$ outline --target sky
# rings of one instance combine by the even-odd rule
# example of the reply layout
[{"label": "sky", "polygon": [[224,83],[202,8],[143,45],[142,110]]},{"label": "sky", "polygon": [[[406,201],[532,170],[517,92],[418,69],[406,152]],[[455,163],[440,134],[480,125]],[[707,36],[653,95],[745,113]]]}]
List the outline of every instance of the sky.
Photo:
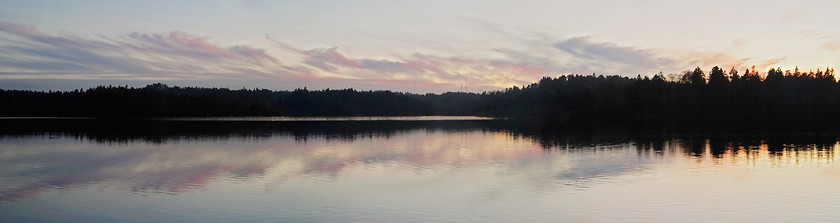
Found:
[{"label": "sky", "polygon": [[169,85],[284,90],[300,88],[325,89],[391,90],[418,93],[457,91],[483,92],[530,84],[542,78],[570,74],[597,74],[630,76],[651,76],[657,73],[675,74],[698,67],[707,71],[714,66],[743,70],[754,65],[763,73],[770,68],[813,70],[840,65],[840,29],[835,28],[840,19],[834,13],[840,6],[839,1],[717,1],[659,1],[649,0],[603,1],[506,1],[490,0],[472,1],[450,0],[403,1],[399,0],[352,1],[234,0],[145,1],[81,0],[68,1],[0,0],[0,89],[67,90],[107,85],[140,87],[159,82]]}]

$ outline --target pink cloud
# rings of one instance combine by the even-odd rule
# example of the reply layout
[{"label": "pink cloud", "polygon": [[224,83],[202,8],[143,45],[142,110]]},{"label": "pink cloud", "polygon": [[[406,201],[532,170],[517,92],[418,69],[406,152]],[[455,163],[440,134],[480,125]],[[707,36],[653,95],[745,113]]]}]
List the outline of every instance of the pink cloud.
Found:
[{"label": "pink cloud", "polygon": [[16,71],[27,74],[82,75],[115,74],[128,74],[135,77],[186,78],[228,76],[248,76],[256,78],[268,78],[293,72],[280,65],[280,60],[268,54],[266,50],[242,45],[227,46],[211,43],[209,38],[178,31],[166,33],[132,33],[125,35],[112,36],[100,34],[92,36],[68,33],[52,34],[41,32],[30,26],[0,21],[0,35],[16,36],[15,41],[6,41],[0,44],[0,51],[7,53],[0,56],[0,66],[5,72]]},{"label": "pink cloud", "polygon": [[360,62],[353,60],[349,59],[343,55],[337,52],[337,46],[332,48],[324,49],[314,49],[306,51],[306,55],[314,59],[317,59],[328,63],[346,67],[357,68],[363,68]]},{"label": "pink cloud", "polygon": [[160,33],[150,34],[132,33],[127,36],[137,41],[123,44],[129,45],[132,49],[149,53],[164,53],[177,56],[196,56],[208,59],[244,59],[254,63],[270,62],[279,64],[279,60],[274,57],[267,54],[266,50],[258,49],[248,46],[237,45],[230,47],[223,47],[207,42],[211,38],[198,36],[178,31],[167,33]]},{"label": "pink cloud", "polygon": [[[552,67],[511,61],[478,59],[459,57],[443,57],[420,54],[414,54],[408,57],[399,57],[395,60],[364,58],[356,58],[344,55],[335,47],[304,50],[266,37],[271,41],[277,44],[280,48],[301,56],[303,63],[326,72],[334,72],[346,76],[350,76],[354,79],[363,79],[369,82],[382,85],[397,86],[408,80],[405,76],[396,76],[400,74],[414,75],[422,79],[426,79],[423,87],[431,87],[442,88],[456,86],[464,81],[465,76],[473,76],[470,80],[474,86],[493,86],[490,88],[499,88],[507,86],[500,86],[496,75],[505,75],[504,80],[509,80],[504,84],[511,84],[510,79],[517,84],[529,83],[531,79],[535,79],[553,72],[558,72]],[[412,78],[411,83],[419,78]]]},{"label": "pink cloud", "polygon": [[[391,55],[387,58],[365,57],[347,54],[336,47],[306,49],[265,37],[281,50],[274,51],[243,45],[225,45],[214,42],[212,38],[180,31],[161,33],[132,33],[121,35],[94,35],[42,32],[31,26],[0,21],[0,35],[10,35],[15,37],[0,43],[0,73],[66,75],[116,74],[145,79],[244,78],[292,81],[293,85],[326,86],[343,80],[347,87],[372,86],[382,89],[389,89],[407,81],[423,81],[424,87],[433,87],[432,91],[460,86],[468,76],[469,85],[495,89],[531,83],[544,76],[571,73],[601,73],[605,71],[686,69],[696,66],[707,67],[713,65],[727,66],[732,63],[737,66],[744,64],[746,60],[708,52],[691,53],[682,60],[690,63],[675,62],[679,56],[667,57],[659,51],[606,42],[594,42],[588,37],[573,38],[563,41],[543,41],[538,44],[524,43],[526,50],[501,49],[491,51],[506,59],[489,59],[485,57],[443,56],[415,53],[407,55]],[[568,62],[554,57],[559,54],[573,57]],[[299,60],[282,63],[279,58],[290,58]]]},{"label": "pink cloud", "polygon": [[9,32],[19,34],[25,34],[38,33],[37,29],[36,29],[32,26],[25,25],[21,24],[11,23],[3,21],[0,21],[0,30],[2,30],[6,32]]},{"label": "pink cloud", "polygon": [[778,58],[774,58],[762,61],[761,63],[756,66],[762,68],[767,68],[777,64],[787,59],[787,57],[780,57]]},{"label": "pink cloud", "polygon": [[173,47],[184,46],[189,48],[198,49],[199,51],[206,52],[214,54],[225,57],[231,57],[234,55],[226,50],[214,45],[207,43],[207,37],[200,37],[188,34],[179,31],[175,31],[168,34],[168,39],[177,43],[178,44],[172,44]]}]

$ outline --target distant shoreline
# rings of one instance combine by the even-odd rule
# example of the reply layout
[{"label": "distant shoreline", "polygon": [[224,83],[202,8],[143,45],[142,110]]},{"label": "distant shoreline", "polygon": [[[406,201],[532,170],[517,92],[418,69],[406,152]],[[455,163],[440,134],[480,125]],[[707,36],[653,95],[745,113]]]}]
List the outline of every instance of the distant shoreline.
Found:
[{"label": "distant shoreline", "polygon": [[691,71],[686,71],[679,79],[666,77],[660,73],[651,78],[595,75],[564,75],[557,77],[544,77],[539,82],[498,91],[477,93],[463,92],[449,92],[441,94],[416,94],[388,91],[360,91],[352,89],[275,91],[264,89],[240,89],[184,87],[170,86],[158,83],[139,88],[124,86],[105,86],[69,92],[46,92],[11,90],[0,90],[0,117],[95,117],[99,118],[193,120],[198,121],[228,120],[233,121],[314,121],[415,120],[447,119],[452,120],[497,118],[553,127],[606,125],[627,126],[664,126],[677,125],[740,128],[745,126],[782,128],[808,126],[840,126],[840,86],[832,69],[814,72],[784,72],[777,68],[769,70],[766,76],[748,68],[741,76],[734,68],[727,73],[719,67],[712,68],[708,74],[698,67]]},{"label": "distant shoreline", "polygon": [[350,116],[328,117],[303,116],[299,117],[287,116],[236,116],[214,117],[169,117],[163,118],[155,117],[143,118],[145,117],[135,118],[107,117],[27,117],[0,117],[0,120],[143,120],[166,121],[274,121],[278,122],[291,121],[457,121],[461,120],[465,121],[498,120],[501,118],[473,116]]}]

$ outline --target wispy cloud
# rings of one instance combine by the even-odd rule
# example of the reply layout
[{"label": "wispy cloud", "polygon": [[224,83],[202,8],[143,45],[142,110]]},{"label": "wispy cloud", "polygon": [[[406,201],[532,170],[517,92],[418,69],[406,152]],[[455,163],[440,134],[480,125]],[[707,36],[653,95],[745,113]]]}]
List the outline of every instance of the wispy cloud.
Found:
[{"label": "wispy cloud", "polygon": [[777,65],[787,59],[787,57],[781,57],[777,58],[773,58],[762,61],[758,64],[756,65],[759,67],[771,67],[772,69],[772,66]]},{"label": "wispy cloud", "polygon": [[604,63],[608,63],[632,66],[644,69],[655,68],[669,68],[675,64],[674,60],[665,58],[658,54],[654,51],[632,47],[622,46],[613,43],[605,42],[592,42],[589,37],[575,37],[555,43],[554,47],[574,56],[585,59],[595,61],[600,61]]},{"label": "wispy cloud", "polygon": [[[90,35],[65,32],[53,33],[42,32],[31,26],[0,21],[0,66],[0,79],[90,79],[157,80],[226,79],[271,80],[277,82],[292,83],[283,86],[300,87],[304,86],[359,87],[378,89],[410,89],[406,86],[417,86],[435,92],[458,89],[462,85],[469,85],[473,91],[492,90],[531,83],[544,76],[554,76],[571,73],[642,74],[685,69],[725,58],[718,53],[696,52],[679,55],[669,54],[662,50],[641,48],[612,42],[596,41],[587,36],[559,40],[538,32],[531,35],[509,32],[503,27],[486,25],[492,34],[502,36],[508,40],[503,46],[489,46],[478,54],[467,56],[455,54],[447,56],[424,53],[376,56],[359,56],[348,54],[339,47],[308,48],[300,47],[266,36],[268,49],[245,45],[225,45],[214,42],[212,38],[179,31],[163,33],[131,33],[120,35]],[[729,58],[727,62],[745,63],[745,59]]]},{"label": "wispy cloud", "polygon": [[823,43],[822,47],[827,50],[830,51],[836,51],[840,50],[840,40],[836,40],[836,39],[834,40],[830,40],[824,43]]},{"label": "wispy cloud", "polygon": [[822,44],[820,46],[822,50],[830,51],[836,51],[840,50],[840,39],[833,35],[827,34],[823,31],[819,29],[809,29],[802,32],[799,36],[813,40]]},{"label": "wispy cloud", "polygon": [[[304,80],[312,84],[321,81],[325,83],[348,79],[347,84],[359,83],[380,84],[386,89],[392,84],[419,83],[429,88],[453,89],[467,81],[475,89],[491,90],[507,86],[529,83],[542,76],[550,75],[560,71],[548,64],[539,64],[528,61],[506,60],[451,56],[447,57],[416,53],[409,55],[395,55],[385,58],[347,56],[336,47],[304,49],[269,38],[280,50],[269,54],[269,50],[245,45],[224,46],[213,42],[211,38],[178,31],[163,33],[130,33],[122,35],[86,35],[63,32],[58,34],[42,32],[31,26],[0,21],[0,50],[7,52],[0,56],[0,78],[11,79],[33,79],[42,78],[85,79],[107,77],[119,79],[168,79],[255,78],[298,81]],[[300,58],[300,61],[282,61],[275,56],[279,54]]]},{"label": "wispy cloud", "polygon": [[344,55],[337,47],[309,49],[301,49],[268,37],[272,41],[282,48],[301,57],[302,63],[341,78],[354,79],[365,79],[378,83],[415,83],[419,80],[428,87],[438,87],[443,88],[454,87],[467,82],[477,89],[488,89],[528,83],[539,77],[553,74],[558,71],[554,67],[524,62],[464,57],[444,57],[417,53],[390,59],[368,58],[356,58]]},{"label": "wispy cloud", "polygon": [[0,48],[4,53],[0,58],[3,73],[20,75],[43,74],[64,75],[68,78],[77,78],[88,75],[118,74],[133,77],[153,77],[184,78],[251,75],[260,76],[272,76],[287,73],[278,59],[266,53],[266,50],[240,45],[225,47],[209,42],[210,38],[193,35],[178,31],[167,33],[157,33],[151,34],[133,33],[118,36],[96,35],[82,35],[69,33],[55,34],[44,33],[30,26],[0,21]]}]

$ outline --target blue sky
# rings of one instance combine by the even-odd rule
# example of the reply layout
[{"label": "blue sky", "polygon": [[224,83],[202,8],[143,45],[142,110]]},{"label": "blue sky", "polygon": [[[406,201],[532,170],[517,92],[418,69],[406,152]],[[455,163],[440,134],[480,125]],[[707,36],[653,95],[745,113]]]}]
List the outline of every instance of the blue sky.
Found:
[{"label": "blue sky", "polygon": [[840,4],[832,1],[475,1],[268,1],[261,0],[143,1],[0,1],[0,89],[64,90],[105,85],[143,86],[156,81],[173,85],[288,90],[303,87],[314,89],[331,88],[384,89],[422,93],[431,92],[458,91],[466,81],[472,91],[496,90],[537,81],[540,77],[576,73],[584,74],[651,75],[659,72],[676,73],[698,66],[706,70],[716,65],[741,70],[754,65],[763,73],[771,67],[815,69],[840,64],[840,30],[835,29],[838,20],[834,14]]}]

